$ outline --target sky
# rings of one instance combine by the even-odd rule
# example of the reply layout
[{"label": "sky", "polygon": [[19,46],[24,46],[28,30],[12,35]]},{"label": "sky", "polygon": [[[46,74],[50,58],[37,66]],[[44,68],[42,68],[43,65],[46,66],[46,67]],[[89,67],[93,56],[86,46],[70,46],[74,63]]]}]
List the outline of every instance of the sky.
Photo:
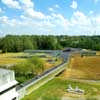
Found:
[{"label": "sky", "polygon": [[0,0],[0,36],[4,36],[8,34],[17,35],[72,35],[70,36],[75,35],[73,36],[80,35],[100,35],[100,0]]}]

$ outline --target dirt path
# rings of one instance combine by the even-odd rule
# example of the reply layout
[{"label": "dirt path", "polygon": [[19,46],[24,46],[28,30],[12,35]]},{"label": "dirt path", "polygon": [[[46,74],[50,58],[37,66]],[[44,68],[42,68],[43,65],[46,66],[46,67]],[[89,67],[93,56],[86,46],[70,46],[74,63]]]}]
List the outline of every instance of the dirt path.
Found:
[{"label": "dirt path", "polygon": [[64,96],[64,98],[63,96],[61,100],[100,100],[100,96],[89,97],[88,99],[88,97],[86,98],[85,96],[77,97],[70,97]]}]

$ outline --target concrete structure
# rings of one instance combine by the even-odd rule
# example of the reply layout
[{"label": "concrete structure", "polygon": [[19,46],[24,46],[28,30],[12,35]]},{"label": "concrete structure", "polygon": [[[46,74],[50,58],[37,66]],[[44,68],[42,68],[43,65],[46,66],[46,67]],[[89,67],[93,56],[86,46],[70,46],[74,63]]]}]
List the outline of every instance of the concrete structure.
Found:
[{"label": "concrete structure", "polygon": [[75,92],[80,94],[84,94],[84,90],[78,88],[80,87],[76,86],[75,91]]},{"label": "concrete structure", "polygon": [[78,87],[77,85],[75,89],[73,89],[71,85],[69,85],[67,91],[67,92],[71,93],[84,94],[84,90],[78,88]]},{"label": "concrete structure", "polygon": [[96,56],[96,51],[91,51],[81,50],[80,55],[81,53],[81,57],[86,56]]},{"label": "concrete structure", "polygon": [[[47,70],[40,75],[35,77],[28,81],[17,86],[17,88],[16,88],[19,95],[18,96],[18,100],[22,100],[20,99],[24,98],[25,95],[29,95],[30,94],[37,89],[52,79],[56,76],[60,74],[58,73],[60,73],[65,70],[66,67],[69,61],[70,56],[70,52],[62,52],[62,55],[61,56],[64,60],[62,63],[56,66],[51,68],[52,69]],[[37,87],[36,84],[37,83],[42,80],[41,85],[40,83]],[[33,86],[33,89],[28,89],[31,87],[32,88]]]},{"label": "concrete structure", "polygon": [[71,85],[69,85],[67,91],[70,92],[74,92],[74,90]]},{"label": "concrete structure", "polygon": [[64,48],[63,52],[76,52],[77,50],[77,52],[81,50],[81,48],[77,48],[67,47],[68,48]]},{"label": "concrete structure", "polygon": [[16,91],[16,85],[19,83],[15,80],[15,76],[13,71],[0,68],[0,100],[17,100],[18,94]]}]

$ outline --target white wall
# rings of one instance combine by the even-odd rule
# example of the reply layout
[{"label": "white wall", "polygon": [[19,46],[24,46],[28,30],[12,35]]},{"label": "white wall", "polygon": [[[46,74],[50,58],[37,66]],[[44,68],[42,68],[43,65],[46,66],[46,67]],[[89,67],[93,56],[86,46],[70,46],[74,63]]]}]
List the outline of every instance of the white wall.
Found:
[{"label": "white wall", "polygon": [[16,92],[15,88],[8,91],[9,92],[4,93],[1,95],[0,96],[0,100],[11,100],[15,97],[18,97],[18,93]]},{"label": "white wall", "polygon": [[8,72],[0,76],[0,86],[1,86],[10,82],[14,80],[15,80],[15,76],[13,71],[9,72]]}]

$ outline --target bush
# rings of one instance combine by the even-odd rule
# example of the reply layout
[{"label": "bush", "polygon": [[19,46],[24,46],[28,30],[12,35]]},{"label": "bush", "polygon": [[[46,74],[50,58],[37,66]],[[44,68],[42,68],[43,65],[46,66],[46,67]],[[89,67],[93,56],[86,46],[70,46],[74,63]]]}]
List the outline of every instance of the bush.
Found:
[{"label": "bush", "polygon": [[22,83],[23,82],[41,73],[44,71],[44,61],[38,57],[33,57],[31,58],[26,61],[22,63],[20,63],[15,66],[14,65],[12,69],[15,70],[16,75],[16,79],[20,82]]}]

